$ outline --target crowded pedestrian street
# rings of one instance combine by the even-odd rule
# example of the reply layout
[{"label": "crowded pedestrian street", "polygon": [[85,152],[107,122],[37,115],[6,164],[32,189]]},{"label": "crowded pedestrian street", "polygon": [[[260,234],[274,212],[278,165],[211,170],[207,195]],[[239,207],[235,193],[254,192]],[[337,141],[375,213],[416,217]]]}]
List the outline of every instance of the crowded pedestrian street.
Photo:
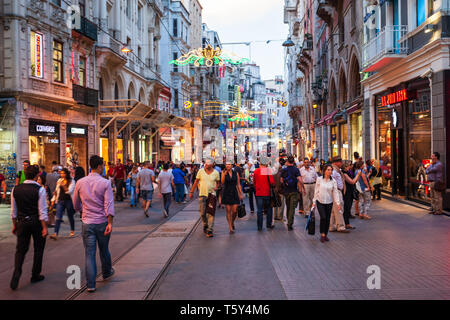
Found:
[{"label": "crowded pedestrian street", "polygon": [[[197,319],[283,319],[282,313],[294,311],[296,318],[312,310],[320,317],[354,312],[353,300],[387,301],[450,300],[450,32],[450,0],[1,0],[0,5],[0,304],[16,303],[20,308],[28,301],[59,304],[88,303],[102,312],[99,301],[107,300],[107,309],[138,312],[138,304],[156,318],[174,320]],[[88,309],[69,306],[64,314]]]}]

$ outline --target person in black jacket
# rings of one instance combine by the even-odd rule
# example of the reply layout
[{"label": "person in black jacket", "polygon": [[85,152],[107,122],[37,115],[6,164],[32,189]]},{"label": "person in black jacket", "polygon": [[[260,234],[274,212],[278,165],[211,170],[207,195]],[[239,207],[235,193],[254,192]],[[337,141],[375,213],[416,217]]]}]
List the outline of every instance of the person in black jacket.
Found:
[{"label": "person in black jacket", "polygon": [[37,182],[39,174],[39,167],[34,165],[26,168],[25,173],[26,180],[21,184],[15,187],[12,192],[11,207],[11,216],[13,224],[13,228],[12,233],[17,236],[17,244],[16,248],[14,272],[10,283],[10,287],[13,291],[17,289],[22,271],[22,266],[30,244],[30,238],[33,237],[34,249],[34,254],[31,283],[42,281],[45,277],[41,273],[43,256],[47,234],[48,234],[46,223],[48,219],[46,190]]}]

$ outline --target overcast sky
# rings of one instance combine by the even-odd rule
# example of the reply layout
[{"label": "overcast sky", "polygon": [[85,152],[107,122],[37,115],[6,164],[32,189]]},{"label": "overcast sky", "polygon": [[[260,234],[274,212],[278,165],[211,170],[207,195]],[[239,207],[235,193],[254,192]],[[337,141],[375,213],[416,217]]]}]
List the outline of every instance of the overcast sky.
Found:
[{"label": "overcast sky", "polygon": [[[261,68],[261,75],[263,80],[273,79],[277,75],[283,75],[284,67],[283,63],[284,57],[282,42],[287,38],[288,32],[288,26],[283,23],[283,18],[284,0],[200,0],[203,10],[203,20],[211,30],[217,31],[222,43],[235,42],[264,41],[251,44],[251,55],[252,61],[256,62]],[[249,47],[245,45],[227,45],[223,48],[240,56],[249,58]],[[276,41],[266,44],[265,40],[284,40],[282,41]]]}]

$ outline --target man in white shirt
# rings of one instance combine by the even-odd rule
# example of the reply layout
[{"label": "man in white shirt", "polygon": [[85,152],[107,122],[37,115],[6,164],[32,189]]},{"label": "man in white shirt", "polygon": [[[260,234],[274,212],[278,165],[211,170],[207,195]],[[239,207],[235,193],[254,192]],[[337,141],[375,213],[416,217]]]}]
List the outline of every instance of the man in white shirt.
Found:
[{"label": "man in white shirt", "polygon": [[315,185],[317,177],[317,174],[314,167],[310,166],[310,162],[308,158],[305,158],[303,162],[304,166],[300,168],[300,174],[301,174],[305,190],[303,194],[303,207],[306,214],[309,214],[314,196]]},{"label": "man in white shirt", "polygon": [[[331,177],[336,181],[339,194],[338,192],[340,203],[344,203],[343,200],[343,195],[346,190],[345,182],[343,174],[341,170],[342,164],[342,158],[338,157],[333,157],[332,162],[333,171]],[[343,217],[343,213],[340,207],[334,201],[332,212],[329,231],[336,231],[344,233],[350,233],[345,227],[345,223]]]}]

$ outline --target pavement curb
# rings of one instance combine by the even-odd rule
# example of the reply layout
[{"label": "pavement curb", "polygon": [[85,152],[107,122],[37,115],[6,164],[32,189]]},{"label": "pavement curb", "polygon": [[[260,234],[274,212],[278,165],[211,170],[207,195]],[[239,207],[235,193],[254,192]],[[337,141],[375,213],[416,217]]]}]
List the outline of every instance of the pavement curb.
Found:
[{"label": "pavement curb", "polygon": [[[382,197],[386,199],[391,201],[400,203],[408,205],[425,210],[427,210],[432,206],[428,206],[424,204],[409,200],[397,198],[389,195],[387,194],[383,194],[382,192]],[[443,215],[448,216],[450,217],[450,212],[445,210],[443,210]]]}]

